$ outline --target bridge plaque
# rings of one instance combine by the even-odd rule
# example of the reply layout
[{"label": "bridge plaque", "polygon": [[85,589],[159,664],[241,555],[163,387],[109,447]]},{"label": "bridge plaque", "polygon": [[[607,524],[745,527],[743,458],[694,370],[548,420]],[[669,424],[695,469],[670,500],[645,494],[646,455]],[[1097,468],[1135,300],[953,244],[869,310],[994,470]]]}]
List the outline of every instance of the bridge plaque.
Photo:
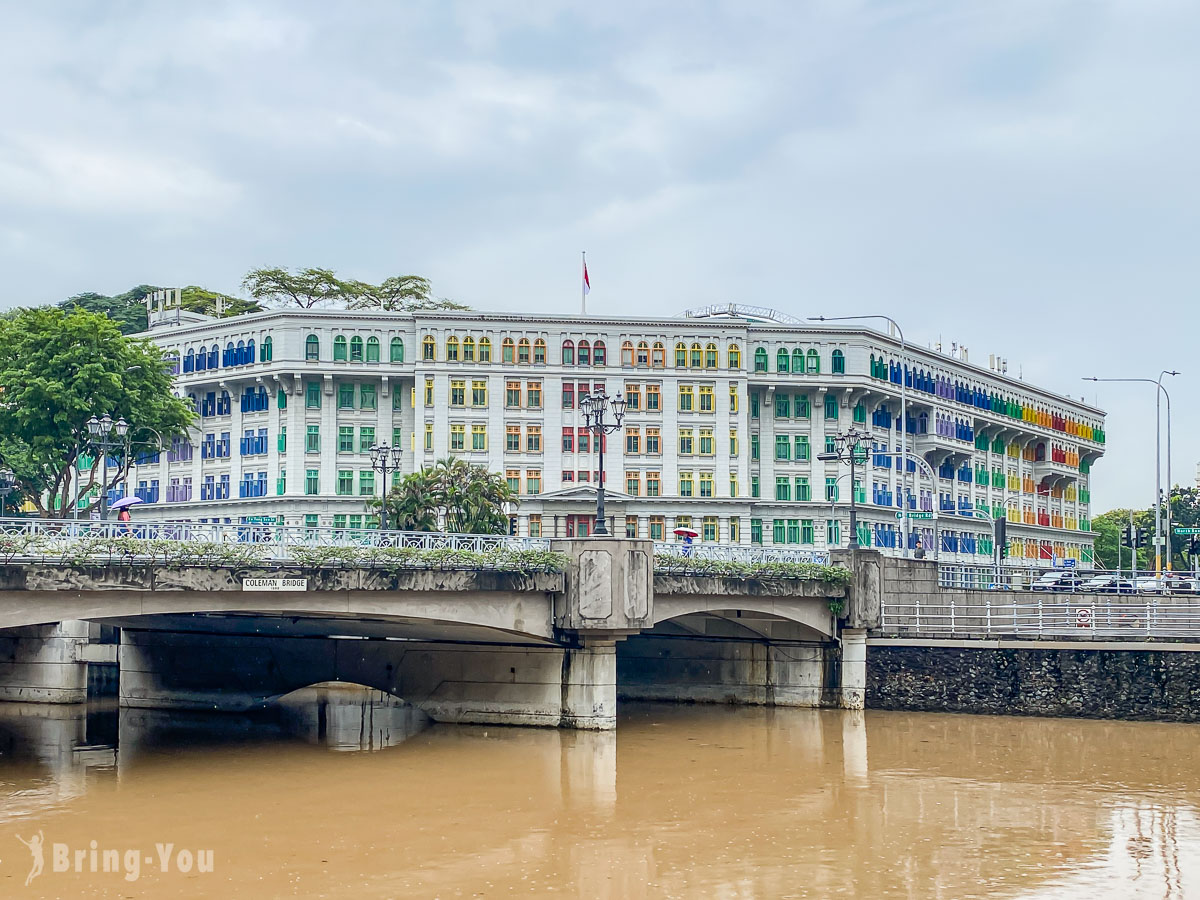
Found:
[{"label": "bridge plaque", "polygon": [[261,577],[250,577],[242,579],[242,591],[250,591],[301,592],[307,590],[307,578]]}]

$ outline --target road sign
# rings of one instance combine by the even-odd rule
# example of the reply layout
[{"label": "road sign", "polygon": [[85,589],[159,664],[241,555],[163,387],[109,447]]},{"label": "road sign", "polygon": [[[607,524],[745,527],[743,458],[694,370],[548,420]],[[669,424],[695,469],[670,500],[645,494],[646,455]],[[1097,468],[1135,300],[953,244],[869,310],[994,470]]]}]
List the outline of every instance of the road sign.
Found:
[{"label": "road sign", "polygon": [[1076,612],[1076,621],[1077,627],[1085,628],[1092,626],[1093,613],[1092,609],[1087,607],[1079,607]]},{"label": "road sign", "polygon": [[1181,536],[1188,535],[1200,535],[1200,528],[1194,527],[1174,527],[1174,533]]},{"label": "road sign", "polygon": [[[928,520],[933,518],[933,513],[926,511],[920,511],[916,512],[909,512],[905,515],[910,519]],[[898,519],[904,518],[905,514],[901,512],[896,512],[894,516]]]}]

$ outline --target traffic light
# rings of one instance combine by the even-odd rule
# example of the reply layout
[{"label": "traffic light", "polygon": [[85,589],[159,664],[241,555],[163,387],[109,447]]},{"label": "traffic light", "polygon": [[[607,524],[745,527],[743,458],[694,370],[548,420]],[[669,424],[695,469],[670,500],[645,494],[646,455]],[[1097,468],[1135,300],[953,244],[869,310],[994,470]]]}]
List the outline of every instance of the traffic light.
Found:
[{"label": "traffic light", "polygon": [[994,527],[994,539],[995,545],[999,550],[1000,559],[1008,558],[1008,546],[1006,529],[1007,527],[1007,517],[1001,516],[995,520]]},{"label": "traffic light", "polygon": [[509,516],[509,536],[517,536],[517,524],[518,524],[516,516]]},{"label": "traffic light", "polygon": [[1196,537],[1191,537],[1189,544],[1189,555],[1194,556],[1200,553],[1200,540]]},{"label": "traffic light", "polygon": [[1149,528],[1138,528],[1136,533],[1137,545],[1139,547],[1146,547],[1150,542],[1150,537]]},{"label": "traffic light", "polygon": [[1132,526],[1128,525],[1123,525],[1120,529],[1120,541],[1122,547],[1133,548],[1132,533]]}]

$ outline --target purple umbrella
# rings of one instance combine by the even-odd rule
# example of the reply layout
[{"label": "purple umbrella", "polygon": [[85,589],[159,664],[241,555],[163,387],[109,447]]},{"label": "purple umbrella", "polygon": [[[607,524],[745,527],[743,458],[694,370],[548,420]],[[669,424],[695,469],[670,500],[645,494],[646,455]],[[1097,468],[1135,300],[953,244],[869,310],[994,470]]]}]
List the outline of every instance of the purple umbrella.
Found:
[{"label": "purple umbrella", "polygon": [[120,498],[109,505],[109,510],[116,510],[141,503],[143,502],[142,498],[134,496]]}]

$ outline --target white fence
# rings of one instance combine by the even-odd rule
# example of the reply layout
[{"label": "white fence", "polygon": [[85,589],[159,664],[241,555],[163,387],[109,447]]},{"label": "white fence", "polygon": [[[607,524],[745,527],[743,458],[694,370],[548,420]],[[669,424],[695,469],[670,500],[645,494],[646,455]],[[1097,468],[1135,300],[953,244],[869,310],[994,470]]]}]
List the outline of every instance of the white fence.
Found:
[{"label": "white fence", "polygon": [[1106,598],[1093,595],[1079,595],[1069,599],[1051,598],[1034,600],[1027,596],[978,600],[974,602],[918,602],[898,605],[883,603],[881,633],[894,636],[950,637],[956,635],[981,637],[1026,636],[1063,636],[1093,638],[1200,638],[1200,598],[1193,601],[1150,598]]},{"label": "white fence", "polygon": [[268,558],[287,559],[290,547],[332,547],[345,546],[410,548],[424,550],[455,550],[485,553],[503,550],[549,550],[550,539],[483,535],[390,531],[301,526],[297,525],[197,523],[182,522],[136,523],[27,519],[0,519],[0,539],[7,543],[9,552],[26,539],[39,556],[53,555],[53,551],[76,542],[95,539],[128,537],[141,540],[192,543],[249,544],[269,547]]},{"label": "white fence", "polygon": [[820,551],[772,548],[753,546],[715,544],[709,543],[655,542],[654,553],[689,557],[695,559],[755,563],[779,562],[790,563],[812,563],[828,565],[830,558],[828,552]]}]

